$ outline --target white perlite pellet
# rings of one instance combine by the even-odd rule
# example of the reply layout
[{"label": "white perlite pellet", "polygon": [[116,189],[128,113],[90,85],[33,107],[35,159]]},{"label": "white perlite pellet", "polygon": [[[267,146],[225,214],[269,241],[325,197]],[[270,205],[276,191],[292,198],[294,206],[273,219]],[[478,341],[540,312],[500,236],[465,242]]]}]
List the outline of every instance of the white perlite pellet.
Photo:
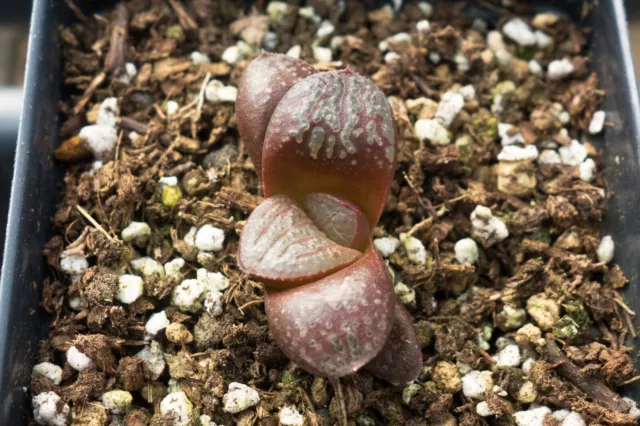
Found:
[{"label": "white perlite pellet", "polygon": [[190,56],[192,63],[192,64],[197,66],[203,64],[207,64],[211,62],[209,56],[198,51],[193,51]]},{"label": "white perlite pellet", "polygon": [[512,344],[507,346],[498,353],[494,358],[498,367],[516,367],[520,365],[521,361],[520,349],[518,345]]},{"label": "white perlite pellet", "polygon": [[281,408],[278,417],[281,426],[303,426],[305,422],[305,418],[297,409],[294,405],[289,405]]},{"label": "white perlite pellet", "polygon": [[512,134],[511,130],[514,126],[508,123],[498,123],[498,133],[501,139],[501,145],[505,146],[519,143],[524,144],[525,140],[521,132],[517,132]]},{"label": "white perlite pellet", "polygon": [[528,64],[530,73],[537,76],[541,76],[543,73],[543,69],[539,62],[534,59],[531,59]]},{"label": "white perlite pellet", "polygon": [[219,251],[223,249],[225,237],[224,231],[209,224],[207,224],[198,229],[195,238],[195,246],[202,251]]},{"label": "white perlite pellet", "polygon": [[407,254],[407,258],[413,263],[415,264],[426,265],[426,250],[422,242],[418,239],[414,237],[404,234],[400,234],[400,241],[404,248]]},{"label": "white perlite pellet", "polygon": [[512,162],[530,160],[534,160],[538,158],[538,151],[535,145],[527,145],[523,148],[515,145],[509,145],[503,147],[501,151],[497,156],[498,160],[503,161],[508,161]]},{"label": "white perlite pellet", "polygon": [[532,31],[529,25],[520,18],[513,18],[506,22],[502,29],[505,36],[519,44],[521,46],[534,46],[537,42],[536,34]]},{"label": "white perlite pellet", "polygon": [[437,119],[420,119],[415,122],[414,128],[416,136],[421,140],[428,140],[433,143],[439,145],[446,145],[450,143],[451,139],[448,131]]},{"label": "white perlite pellet", "polygon": [[486,401],[480,401],[476,406],[476,412],[479,416],[484,417],[486,417],[494,415],[494,414],[489,407]]},{"label": "white perlite pellet", "polygon": [[550,63],[547,71],[547,75],[550,80],[560,80],[566,78],[574,72],[574,66],[572,62],[568,59],[565,58],[561,60],[555,60]]},{"label": "white perlite pellet", "polygon": [[576,140],[572,140],[570,145],[560,147],[558,151],[563,164],[571,166],[579,166],[587,157],[587,151],[583,144]]},{"label": "white perlite pellet", "polygon": [[170,100],[166,103],[165,109],[167,114],[169,115],[173,115],[177,113],[179,109],[180,105],[176,101]]},{"label": "white perlite pellet", "polygon": [[115,298],[122,303],[127,304],[133,303],[135,301],[143,294],[144,287],[142,278],[138,276],[125,274],[119,277],[118,288]]},{"label": "white perlite pellet", "polygon": [[233,382],[229,384],[228,392],[223,397],[223,412],[235,414],[258,404],[260,400],[260,396],[256,390],[241,383]]},{"label": "white perlite pellet", "polygon": [[141,274],[146,277],[147,276],[157,275],[163,277],[165,273],[163,266],[155,260],[150,257],[141,257],[143,258],[136,259],[130,262],[132,268],[136,273]]},{"label": "white perlite pellet", "polygon": [[437,120],[446,128],[450,126],[464,106],[464,99],[461,94],[449,91],[443,94],[434,118]]},{"label": "white perlite pellet", "polygon": [[107,125],[96,124],[83,127],[79,133],[79,137],[86,142],[87,146],[95,158],[103,161],[110,160],[113,153],[114,153],[118,138],[117,132],[114,126]]},{"label": "white perlite pellet", "polygon": [[514,417],[517,425],[520,426],[543,426],[545,416],[551,413],[551,410],[545,406],[535,408],[524,411],[520,411],[515,413]]},{"label": "white perlite pellet", "polygon": [[118,119],[120,115],[120,110],[118,106],[118,102],[116,97],[109,97],[104,100],[100,105],[98,110],[98,114],[96,124],[101,125],[109,126],[115,128]]},{"label": "white perlite pellet", "polygon": [[164,357],[162,348],[157,341],[152,341],[151,343],[140,351],[138,355],[144,362],[146,369],[150,374],[151,380],[157,380],[164,371],[166,364]]},{"label": "white perlite pellet", "polygon": [[314,59],[318,63],[330,63],[333,59],[333,53],[330,48],[318,46],[313,46],[312,49]]},{"label": "white perlite pellet", "polygon": [[585,421],[580,414],[579,414],[575,412],[572,412],[566,416],[561,425],[562,426],[585,426],[587,425]]},{"label": "white perlite pellet", "polygon": [[207,85],[205,89],[205,99],[211,103],[234,102],[237,100],[237,88],[233,86],[228,86],[224,85],[221,81],[213,79]]},{"label": "white perlite pellet", "polygon": [[588,158],[579,165],[579,175],[580,179],[586,182],[590,182],[594,179],[596,172],[597,167],[595,162],[592,158]]},{"label": "white perlite pellet", "polygon": [[145,325],[145,330],[147,334],[151,336],[155,336],[161,331],[165,329],[170,323],[165,311],[164,310],[157,313],[154,313],[150,316]]},{"label": "white perlite pellet", "polygon": [[416,294],[414,289],[401,282],[400,282],[394,286],[394,291],[399,300],[404,304],[411,304],[415,302]]},{"label": "white perlite pellet", "polygon": [[387,258],[396,251],[400,244],[400,242],[397,238],[391,237],[384,237],[382,238],[378,238],[373,240],[373,244],[376,249],[380,254],[383,257]]},{"label": "white perlite pellet", "polygon": [[546,149],[548,150],[543,150],[539,155],[537,159],[538,163],[541,164],[559,164],[563,163],[559,155],[556,151]]},{"label": "white perlite pellet", "polygon": [[183,276],[182,271],[186,264],[185,260],[179,257],[165,263],[164,267],[166,276],[173,277],[177,282],[181,281]]},{"label": "white perlite pellet", "polygon": [[82,254],[70,254],[63,252],[60,257],[60,267],[63,272],[69,275],[78,275],[83,273],[89,266],[87,258]]},{"label": "white perlite pellet", "polygon": [[484,393],[493,387],[493,382],[491,378],[491,372],[487,371],[480,371],[474,370],[462,377],[462,389],[463,393],[467,398],[484,399]]},{"label": "white perlite pellet", "polygon": [[493,216],[491,209],[484,206],[478,205],[474,210],[470,216],[472,227],[472,237],[480,241],[485,247],[489,247],[496,243],[505,239],[510,235],[506,226],[500,219]]},{"label": "white perlite pellet", "polygon": [[454,247],[455,257],[459,264],[463,264],[467,263],[469,264],[473,264],[477,263],[479,256],[479,252],[478,247],[476,243],[473,239],[469,238],[465,238],[456,242]]},{"label": "white perlite pellet", "polygon": [[593,135],[600,133],[603,129],[606,115],[604,111],[600,110],[594,113],[588,129],[589,133]]},{"label": "white perlite pellet", "polygon": [[607,235],[602,238],[600,242],[598,247],[597,252],[598,261],[602,263],[608,263],[614,258],[615,245],[612,237]]},{"label": "white perlite pellet", "polygon": [[126,413],[132,404],[133,398],[130,392],[122,390],[112,390],[103,394],[101,398],[102,404],[110,411],[114,414],[122,414]]},{"label": "white perlite pellet", "polygon": [[139,247],[145,247],[151,235],[151,229],[149,225],[144,222],[140,222],[132,221],[127,227],[123,229],[121,233],[122,239],[126,242],[132,242]]},{"label": "white perlite pellet", "polygon": [[38,364],[34,366],[32,371],[34,375],[35,374],[44,376],[50,379],[55,385],[59,385],[62,379],[62,368],[56,365],[49,362],[44,362]]},{"label": "white perlite pellet", "polygon": [[174,419],[172,424],[175,426],[185,426],[191,424],[193,419],[193,405],[184,392],[180,391],[169,393],[163,400],[160,405],[160,413],[163,415],[167,415],[172,414]]},{"label": "white perlite pellet", "polygon": [[72,346],[67,350],[66,355],[67,362],[74,370],[81,372],[93,368],[94,364],[92,360],[83,353],[78,350],[75,346]]},{"label": "white perlite pellet", "polygon": [[60,397],[55,392],[43,392],[33,397],[32,402],[34,419],[39,425],[54,426],[64,426],[68,424],[67,421],[70,411],[70,407],[66,404],[64,404]]}]

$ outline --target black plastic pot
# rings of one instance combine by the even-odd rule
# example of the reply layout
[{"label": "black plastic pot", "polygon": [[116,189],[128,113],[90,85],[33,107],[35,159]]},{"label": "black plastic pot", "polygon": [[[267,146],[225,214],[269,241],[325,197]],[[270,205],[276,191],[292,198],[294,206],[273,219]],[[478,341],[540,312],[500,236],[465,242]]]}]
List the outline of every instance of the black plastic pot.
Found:
[{"label": "black plastic pot", "polygon": [[[0,284],[0,425],[26,425],[30,405],[26,388],[37,352],[39,340],[46,337],[50,319],[38,306],[42,283],[48,272],[42,256],[43,245],[51,236],[49,221],[59,200],[58,190],[62,177],[62,169],[53,159],[53,152],[59,141],[56,102],[60,97],[60,52],[57,41],[57,26],[71,19],[71,13],[61,0],[35,0],[33,11],[24,95],[25,99],[20,127],[14,175],[5,255]],[[603,88],[607,93],[604,109],[614,126],[607,128],[602,139],[595,142],[603,148],[606,173],[613,197],[603,226],[604,232],[613,235],[616,245],[616,260],[631,280],[625,294],[628,305],[640,312],[640,261],[640,181],[639,144],[640,108],[622,0],[598,1],[588,23],[594,29],[593,46],[593,66],[601,79]],[[107,7],[112,1],[86,3],[87,12]],[[635,399],[640,399],[640,386],[630,385],[624,390]],[[578,15],[569,6],[557,6],[573,16]],[[553,2],[562,5],[566,2]]]}]

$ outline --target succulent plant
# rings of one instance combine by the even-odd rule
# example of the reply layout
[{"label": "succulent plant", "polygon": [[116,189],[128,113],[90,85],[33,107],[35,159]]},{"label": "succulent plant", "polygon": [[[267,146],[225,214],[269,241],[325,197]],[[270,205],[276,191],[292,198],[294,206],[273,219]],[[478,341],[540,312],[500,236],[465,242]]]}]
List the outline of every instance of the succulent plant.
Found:
[{"label": "succulent plant", "polygon": [[319,73],[303,61],[282,55],[262,54],[250,63],[243,77],[237,101],[237,114],[240,133],[263,184],[265,199],[247,219],[241,237],[237,256],[239,268],[265,284],[265,308],[271,331],[277,343],[291,360],[313,374],[333,378],[351,374],[362,368],[391,383],[403,383],[414,379],[421,369],[422,356],[410,316],[394,294],[392,279],[382,258],[373,247],[371,236],[380,216],[395,169],[396,142],[393,115],[385,96],[367,79],[348,69]]}]

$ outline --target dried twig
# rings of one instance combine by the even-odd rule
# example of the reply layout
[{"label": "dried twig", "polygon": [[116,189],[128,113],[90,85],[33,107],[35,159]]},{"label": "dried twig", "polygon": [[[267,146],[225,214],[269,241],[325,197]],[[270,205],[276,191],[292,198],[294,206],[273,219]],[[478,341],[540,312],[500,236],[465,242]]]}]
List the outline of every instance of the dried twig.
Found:
[{"label": "dried twig", "polygon": [[125,68],[125,57],[127,34],[128,11],[125,5],[121,3],[116,6],[116,16],[113,22],[110,45],[108,53],[105,59],[105,68],[114,74],[117,75],[123,72]]},{"label": "dried twig", "polygon": [[580,369],[570,361],[556,343],[550,337],[552,336],[547,336],[547,343],[545,347],[547,358],[552,364],[557,364],[556,371],[567,379],[600,405],[609,410],[626,413],[632,407],[629,403],[625,401],[596,377],[583,374]]},{"label": "dried twig", "polygon": [[74,108],[73,111],[76,115],[83,111],[91,97],[96,90],[105,80],[106,76],[106,72],[101,72],[95,76],[91,82]]},{"label": "dried twig", "polygon": [[76,208],[94,227],[105,235],[109,241],[114,242],[115,242],[115,239],[110,235],[108,233],[82,206],[78,205],[77,204]]},{"label": "dried twig", "polygon": [[196,22],[188,13],[186,9],[183,4],[175,0],[169,0],[170,4],[177,16],[181,26],[188,31],[195,31],[198,27]]},{"label": "dried twig", "polygon": [[339,378],[337,379],[331,379],[331,383],[334,389],[335,395],[335,399],[333,399],[337,402],[339,413],[338,424],[341,426],[348,426],[348,419],[346,407],[345,403],[345,399],[341,383]]}]

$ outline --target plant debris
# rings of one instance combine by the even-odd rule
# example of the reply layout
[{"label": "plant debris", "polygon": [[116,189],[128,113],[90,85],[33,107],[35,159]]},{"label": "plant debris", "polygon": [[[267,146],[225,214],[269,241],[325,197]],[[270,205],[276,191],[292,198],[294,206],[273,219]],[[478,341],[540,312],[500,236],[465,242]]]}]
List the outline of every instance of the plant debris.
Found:
[{"label": "plant debris", "polygon": [[[614,260],[615,242],[598,231],[609,194],[594,141],[607,125],[597,76],[590,71],[589,30],[563,16],[550,13],[532,14],[526,2],[477,2],[494,16],[489,21],[472,16],[467,2],[414,2],[376,9],[372,1],[257,2],[249,11],[233,0],[127,0],[105,15],[93,15],[59,29],[63,55],[63,97],[59,104],[62,123],[56,159],[67,166],[61,201],[52,220],[55,234],[43,249],[52,274],[44,284],[42,307],[53,316],[48,340],[43,341],[30,386],[36,423],[48,425],[413,425],[635,425],[640,414],[635,402],[619,397],[615,389],[638,380],[629,346],[635,315],[617,291],[629,282]],[[289,361],[275,343],[265,319],[263,286],[239,271],[235,256],[244,221],[262,200],[260,179],[238,134],[235,103],[240,78],[249,61],[264,49],[306,60],[319,72],[347,67],[371,79],[387,96],[397,121],[398,166],[373,242],[393,273],[397,291],[414,322],[425,361],[417,381],[395,387],[364,372],[331,381],[310,375]]]}]

